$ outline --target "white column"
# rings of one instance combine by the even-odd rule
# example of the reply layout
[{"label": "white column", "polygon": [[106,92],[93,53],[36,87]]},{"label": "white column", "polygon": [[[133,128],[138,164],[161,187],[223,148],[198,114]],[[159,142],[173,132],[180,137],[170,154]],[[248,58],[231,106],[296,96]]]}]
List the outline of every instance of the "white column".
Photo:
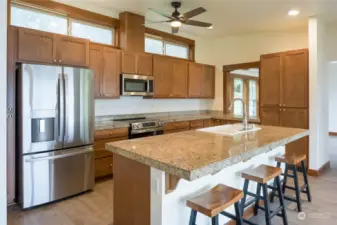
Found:
[{"label": "white column", "polygon": [[5,225],[7,222],[7,215],[6,186],[6,163],[7,159],[6,134],[6,124],[7,116],[6,118],[7,95],[6,91],[7,81],[7,68],[7,8],[7,0],[0,0],[0,61],[0,224]]},{"label": "white column", "polygon": [[311,133],[310,136],[309,151],[309,165],[310,169],[317,170],[321,168],[328,160],[328,135],[329,111],[328,90],[327,53],[325,44],[327,38],[324,21],[318,18],[310,18],[309,21],[309,91],[310,89],[309,98],[309,107],[310,105],[309,114],[309,125]]}]

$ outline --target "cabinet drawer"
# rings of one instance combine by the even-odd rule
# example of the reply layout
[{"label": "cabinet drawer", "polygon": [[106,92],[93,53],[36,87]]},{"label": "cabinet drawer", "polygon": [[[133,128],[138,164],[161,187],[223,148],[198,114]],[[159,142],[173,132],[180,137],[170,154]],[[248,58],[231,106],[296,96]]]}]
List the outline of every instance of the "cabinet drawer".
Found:
[{"label": "cabinet drawer", "polygon": [[128,128],[117,128],[115,129],[101,130],[97,130],[95,133],[95,140],[99,140],[108,139],[119,137],[127,137],[128,135]]},{"label": "cabinet drawer", "polygon": [[95,161],[95,179],[108,176],[112,175],[113,171],[113,157],[111,156],[109,157],[108,157],[97,159]]},{"label": "cabinet drawer", "polygon": [[218,119],[212,119],[212,126],[216,126],[223,125],[224,124],[224,120]]},{"label": "cabinet drawer", "polygon": [[178,132],[189,131],[189,128],[184,128],[182,129],[178,129],[170,130],[166,130],[165,129],[164,134],[177,133]]},{"label": "cabinet drawer", "polygon": [[112,154],[109,150],[108,152],[105,147],[106,143],[119,141],[123,140],[127,140],[129,138],[127,137],[115,137],[117,138],[113,138],[101,140],[95,141],[94,146],[94,151],[95,157],[96,159],[100,158],[109,157],[107,156],[112,156]]},{"label": "cabinet drawer", "polygon": [[164,126],[164,131],[169,130],[185,129],[187,129],[185,128],[189,129],[190,123],[186,121],[182,122],[176,122],[166,123]]},{"label": "cabinet drawer", "polygon": [[203,121],[203,127],[208,128],[206,127],[211,127],[212,125],[212,120],[211,119],[207,119]]},{"label": "cabinet drawer", "polygon": [[202,128],[204,125],[204,121],[202,120],[195,120],[190,122],[190,127],[191,129],[195,129]]}]

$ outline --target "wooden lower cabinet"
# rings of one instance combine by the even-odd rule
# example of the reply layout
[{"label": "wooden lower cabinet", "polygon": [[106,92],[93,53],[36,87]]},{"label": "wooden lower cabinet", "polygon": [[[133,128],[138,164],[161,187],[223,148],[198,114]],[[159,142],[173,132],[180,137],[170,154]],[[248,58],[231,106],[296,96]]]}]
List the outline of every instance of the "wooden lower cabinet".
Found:
[{"label": "wooden lower cabinet", "polygon": [[107,177],[112,176],[113,172],[113,154],[105,149],[106,142],[107,143],[114,142],[128,139],[128,128],[114,128],[116,129],[98,130],[95,133],[94,153],[95,155],[95,179],[98,179]]},{"label": "wooden lower cabinet", "polygon": [[212,120],[210,119],[205,119],[203,122],[204,129],[205,128],[213,126],[212,125]]},{"label": "wooden lower cabinet", "polygon": [[212,127],[213,126],[217,126],[224,125],[225,124],[224,120],[218,119],[212,119],[211,122]]},{"label": "wooden lower cabinet", "polygon": [[164,130],[164,134],[176,133],[179,132],[188,131],[191,129],[187,128],[182,128],[184,129],[180,129],[168,130]]},{"label": "wooden lower cabinet", "polygon": [[204,120],[193,120],[195,121],[191,121],[190,123],[190,127],[191,131],[193,129],[199,129],[204,127]]},{"label": "wooden lower cabinet", "polygon": [[280,124],[280,111],[281,109],[274,107],[276,108],[268,108],[263,107],[261,108],[260,109],[260,115],[261,125],[272,126],[279,126]]},{"label": "wooden lower cabinet", "polygon": [[103,178],[104,177],[111,176],[113,173],[113,156],[108,156],[110,157],[98,158],[100,159],[95,159],[95,179]]}]

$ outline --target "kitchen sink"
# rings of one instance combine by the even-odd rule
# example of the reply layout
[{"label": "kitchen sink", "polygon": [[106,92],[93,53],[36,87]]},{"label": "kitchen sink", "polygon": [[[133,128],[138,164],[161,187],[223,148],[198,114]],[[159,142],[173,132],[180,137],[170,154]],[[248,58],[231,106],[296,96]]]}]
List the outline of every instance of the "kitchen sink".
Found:
[{"label": "kitchen sink", "polygon": [[228,136],[232,136],[248,132],[251,132],[256,131],[261,129],[262,128],[253,124],[250,124],[248,129],[245,130],[243,125],[240,123],[237,124],[225,125],[224,125],[206,128],[198,129],[198,131],[205,132],[213,133],[215,134]]}]

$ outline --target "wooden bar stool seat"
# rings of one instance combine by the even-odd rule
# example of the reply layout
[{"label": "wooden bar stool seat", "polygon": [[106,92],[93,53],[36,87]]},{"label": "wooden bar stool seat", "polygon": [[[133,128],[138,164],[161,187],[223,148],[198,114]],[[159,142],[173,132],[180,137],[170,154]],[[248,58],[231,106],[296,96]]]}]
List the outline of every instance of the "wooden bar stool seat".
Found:
[{"label": "wooden bar stool seat", "polygon": [[[289,189],[295,191],[296,197],[297,198],[295,198],[285,195],[284,196],[285,199],[296,203],[297,205],[297,209],[300,213],[302,210],[300,195],[301,193],[305,193],[307,195],[307,199],[310,203],[311,201],[311,195],[308,180],[305,164],[306,159],[306,155],[302,154],[293,154],[289,155],[284,155],[276,157],[275,160],[277,163],[277,167],[279,168],[281,167],[281,163],[285,163],[285,173],[283,174],[284,178],[281,182],[282,186],[282,191],[284,195],[286,189]],[[304,181],[304,185],[301,187],[299,186],[298,175],[298,171],[297,166],[300,162],[301,166],[301,171],[303,174]],[[290,186],[287,185],[287,181],[289,177],[294,179],[294,187]],[[273,202],[274,201],[274,197],[278,195],[273,191],[271,195],[271,202]],[[292,174],[288,174],[289,170],[292,170]],[[274,183],[274,187],[276,185],[275,181]]]},{"label": "wooden bar stool seat", "polygon": [[[236,225],[242,225],[242,213],[240,212],[239,201],[243,198],[243,193],[242,191],[222,184],[218,184],[218,185],[208,191],[197,196],[187,201],[187,206],[192,209],[190,218],[189,225],[195,225],[196,221],[197,213],[201,213],[211,218],[212,218],[212,225],[218,225],[219,223],[218,219],[218,215],[221,214],[237,221]],[[235,208],[236,215],[235,216],[224,211],[224,210],[234,204]]]},{"label": "wooden bar stool seat", "polygon": [[[267,165],[261,165],[253,169],[248,169],[242,172],[242,176],[245,180],[243,189],[244,195],[241,201],[241,207],[240,205],[241,212],[245,212],[243,210],[253,204],[254,204],[254,214],[257,215],[259,209],[265,211],[265,219],[267,225],[271,225],[271,219],[276,216],[282,217],[284,225],[287,225],[288,223],[285,206],[284,204],[282,188],[281,187],[280,176],[282,172],[281,168],[271,166]],[[270,206],[268,192],[268,188],[278,192],[278,194],[280,197],[280,206],[274,211],[270,211]],[[257,183],[257,188],[256,193],[252,193],[248,191],[249,184],[250,180]],[[270,186],[266,183],[274,179],[277,186]],[[251,225],[257,225],[247,220],[243,219],[244,222]],[[259,206],[260,199],[262,199],[264,203],[264,207]],[[254,197],[247,202],[246,203],[247,195],[252,197]],[[263,196],[261,196],[261,190],[262,188]]]}]

